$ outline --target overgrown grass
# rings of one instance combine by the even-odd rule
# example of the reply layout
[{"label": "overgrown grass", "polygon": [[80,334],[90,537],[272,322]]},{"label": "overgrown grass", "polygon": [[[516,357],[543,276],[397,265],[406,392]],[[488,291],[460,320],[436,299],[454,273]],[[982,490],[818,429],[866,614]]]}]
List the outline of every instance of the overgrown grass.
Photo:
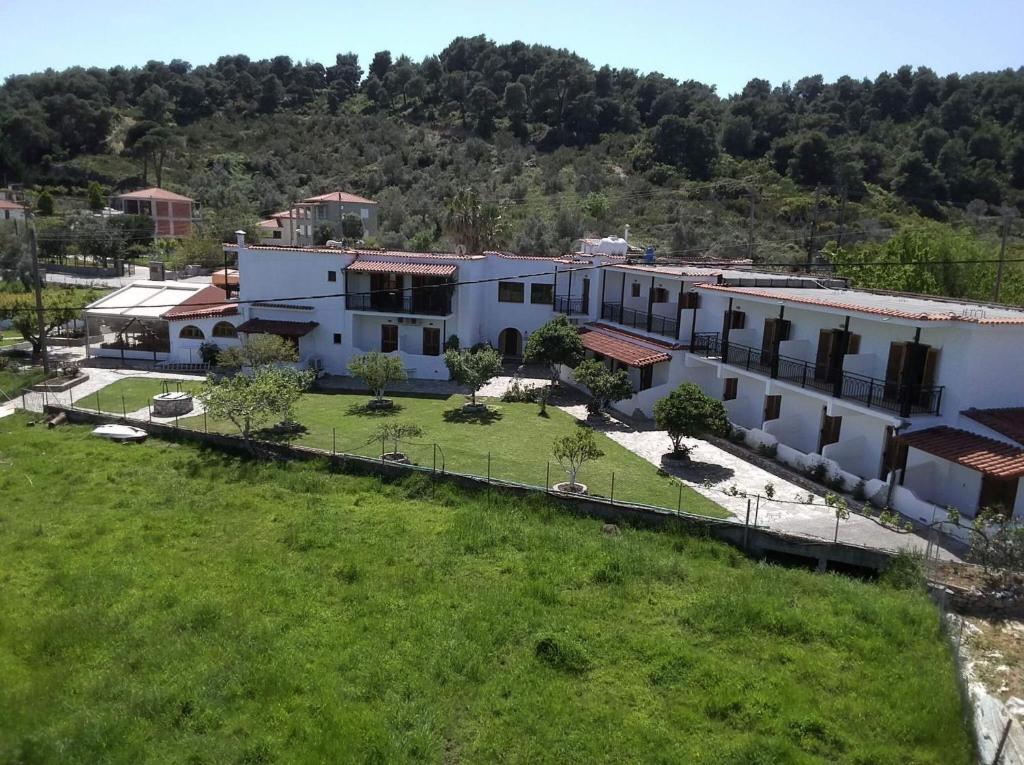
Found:
[{"label": "overgrown grass", "polygon": [[169,379],[137,378],[127,378],[118,381],[78,401],[75,405],[81,408],[118,414],[135,412],[147,408],[156,394],[179,391],[197,393],[201,386],[201,381],[182,381]]},{"label": "overgrown grass", "polygon": [[[416,463],[461,472],[543,486],[549,475],[551,484],[565,480],[565,475],[551,454],[553,440],[581,426],[574,418],[551,406],[546,417],[539,416],[537,405],[491,401],[491,415],[464,417],[460,408],[465,399],[460,394],[447,399],[408,397],[395,397],[396,410],[387,413],[369,412],[365,407],[370,398],[364,394],[307,394],[296,407],[296,420],[306,428],[296,436],[296,442],[329,450],[343,451],[368,456],[380,456],[381,442],[372,440],[380,425],[390,422],[412,422],[423,428],[423,436],[403,443],[400,448]],[[720,518],[728,515],[720,506],[689,488],[669,476],[660,474],[657,468],[602,434],[597,434],[604,457],[580,470],[579,480],[588,486],[591,494],[611,496],[613,473],[615,499],[675,508],[680,502],[684,510]],[[236,432],[232,424],[208,422],[208,428]],[[200,418],[182,422],[203,428]]]},{"label": "overgrown grass", "polygon": [[576,518],[544,503],[462,492],[422,476],[396,484],[332,474],[318,465],[252,463],[163,441],[121,446],[88,436],[88,427],[30,428],[17,416],[0,421],[0,761],[21,763],[576,762],[966,764],[972,760],[951,664],[934,609],[922,592],[751,563],[729,547],[674,532],[623,531],[619,536],[603,535],[600,522]]},{"label": "overgrown grass", "polygon": [[37,366],[20,366],[16,372],[9,369],[0,370],[0,403],[16,396],[25,388],[42,381],[46,376],[41,367]]}]

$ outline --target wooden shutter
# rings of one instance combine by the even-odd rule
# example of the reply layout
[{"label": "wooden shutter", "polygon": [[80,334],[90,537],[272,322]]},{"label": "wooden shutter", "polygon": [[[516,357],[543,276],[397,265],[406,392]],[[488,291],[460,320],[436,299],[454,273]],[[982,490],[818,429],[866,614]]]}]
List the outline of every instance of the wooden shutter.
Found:
[{"label": "wooden shutter", "polygon": [[847,348],[846,353],[850,355],[858,354],[860,350],[861,336],[857,334],[850,333],[848,337]]},{"label": "wooden shutter", "polygon": [[826,380],[828,376],[834,340],[834,336],[831,330],[823,329],[819,331],[819,339],[816,356],[814,377],[818,380]]},{"label": "wooden shutter", "polygon": [[723,400],[727,401],[736,399],[738,390],[738,378],[733,377],[731,378],[725,378],[724,385]]},{"label": "wooden shutter", "polygon": [[694,291],[682,293],[681,302],[681,308],[686,309],[697,309],[700,305],[700,293]]},{"label": "wooden shutter", "polygon": [[892,399],[896,398],[902,381],[904,361],[906,356],[907,343],[903,342],[892,342],[890,346],[885,377],[885,397]]},{"label": "wooden shutter", "polygon": [[398,350],[398,326],[391,324],[385,324],[381,326],[381,352],[386,353],[392,352]]},{"label": "wooden shutter", "polygon": [[921,385],[926,388],[934,385],[935,381],[936,371],[939,355],[939,349],[935,348],[928,348],[925,359],[921,380]]},{"label": "wooden shutter", "polygon": [[831,416],[823,414],[822,421],[821,436],[819,450],[825,446],[839,441],[842,421],[842,416]]},{"label": "wooden shutter", "polygon": [[764,421],[774,420],[779,418],[781,411],[781,395],[770,395],[765,397],[764,417]]},{"label": "wooden shutter", "polygon": [[767,364],[770,360],[774,346],[776,334],[779,328],[778,319],[770,318],[765,320],[763,332],[761,349],[762,353],[762,361]]}]

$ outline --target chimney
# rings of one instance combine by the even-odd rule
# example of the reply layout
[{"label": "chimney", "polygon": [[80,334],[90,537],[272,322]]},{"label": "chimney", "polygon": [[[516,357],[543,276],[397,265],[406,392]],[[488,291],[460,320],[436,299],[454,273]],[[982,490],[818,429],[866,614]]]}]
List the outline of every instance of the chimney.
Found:
[{"label": "chimney", "polygon": [[627,244],[628,246],[629,238],[629,233],[630,227],[627,223],[625,226],[624,235],[624,240]]},{"label": "chimney", "polygon": [[244,247],[246,242],[245,238],[246,234],[244,230],[240,229],[235,231],[236,236],[236,240],[239,247]]}]

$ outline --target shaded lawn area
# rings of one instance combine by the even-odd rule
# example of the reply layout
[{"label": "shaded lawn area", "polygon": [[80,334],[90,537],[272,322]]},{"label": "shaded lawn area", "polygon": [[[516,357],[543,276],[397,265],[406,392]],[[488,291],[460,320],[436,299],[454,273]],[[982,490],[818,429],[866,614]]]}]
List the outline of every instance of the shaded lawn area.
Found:
[{"label": "shaded lawn area", "polygon": [[0,332],[0,348],[7,347],[22,342],[24,339],[21,334],[21,333],[13,329],[2,329]]},{"label": "shaded lawn area", "polygon": [[196,393],[201,387],[202,381],[165,380],[139,377],[119,380],[95,393],[77,401],[75,405],[80,408],[117,414],[130,413],[146,408],[150,405],[153,396],[161,393],[180,391]]},{"label": "shaded lawn area", "polygon": [[459,762],[554,763],[630,762],[967,765],[972,759],[951,660],[925,592],[758,564],[729,547],[677,531],[602,533],[602,523],[557,510],[539,496],[524,500],[468,493],[419,475],[397,483],[333,474],[318,464],[257,463],[155,439],[143,445],[117,445],[89,436],[89,427],[29,428],[18,414],[0,421],[0,563],[0,761],[49,763]]},{"label": "shaded lawn area", "polygon": [[[574,418],[554,407],[548,407],[548,417],[538,416],[538,405],[491,401],[492,415],[465,418],[459,410],[466,397],[457,394],[447,399],[408,397],[395,397],[395,411],[385,413],[366,411],[367,394],[329,394],[313,393],[305,395],[295,409],[295,419],[305,428],[295,436],[295,442],[328,450],[333,449],[335,428],[337,451],[379,458],[382,444],[372,437],[383,423],[413,423],[423,428],[423,436],[404,442],[400,447],[416,465],[435,466],[434,442],[438,443],[437,467],[451,471],[487,476],[489,452],[491,477],[544,486],[549,464],[551,485],[567,479],[551,453],[554,439],[580,426]],[[715,517],[728,517],[728,513],[718,505],[668,475],[659,475],[658,468],[599,433],[595,434],[605,456],[580,470],[579,479],[593,495],[611,496],[614,472],[614,498],[676,509],[682,489],[682,510]],[[231,423],[208,421],[209,430],[238,432]],[[201,428],[203,423],[195,417],[181,423]]]},{"label": "shaded lawn area", "polygon": [[17,372],[6,370],[0,370],[0,402],[21,394],[22,389],[40,382],[46,378],[41,366],[20,367]]}]

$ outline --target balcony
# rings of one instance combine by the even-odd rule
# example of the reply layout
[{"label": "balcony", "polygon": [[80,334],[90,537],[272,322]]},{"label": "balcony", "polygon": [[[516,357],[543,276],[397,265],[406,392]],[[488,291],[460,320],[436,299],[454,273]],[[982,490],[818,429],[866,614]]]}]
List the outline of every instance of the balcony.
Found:
[{"label": "balcony", "polygon": [[587,312],[582,298],[573,298],[566,296],[557,296],[554,301],[554,308],[555,312],[568,315],[579,314],[583,314]]},{"label": "balcony", "polygon": [[435,292],[431,290],[409,290],[379,293],[349,295],[346,299],[346,310],[369,311],[393,314],[404,314],[446,316],[452,313],[452,300],[446,289]]},{"label": "balcony", "polygon": [[601,318],[628,327],[668,337],[674,338],[678,336],[678,323],[675,319],[626,308],[620,303],[606,302],[602,304]]},{"label": "balcony", "polygon": [[812,363],[780,355],[775,357],[761,349],[729,342],[727,354],[723,354],[723,344],[718,333],[698,333],[694,335],[691,352],[709,358],[716,358],[724,363],[805,388],[812,389],[841,399],[854,401],[868,408],[878,409],[906,417],[916,414],[935,415],[940,414],[943,386],[902,385],[841,370],[834,371],[832,380]]}]

